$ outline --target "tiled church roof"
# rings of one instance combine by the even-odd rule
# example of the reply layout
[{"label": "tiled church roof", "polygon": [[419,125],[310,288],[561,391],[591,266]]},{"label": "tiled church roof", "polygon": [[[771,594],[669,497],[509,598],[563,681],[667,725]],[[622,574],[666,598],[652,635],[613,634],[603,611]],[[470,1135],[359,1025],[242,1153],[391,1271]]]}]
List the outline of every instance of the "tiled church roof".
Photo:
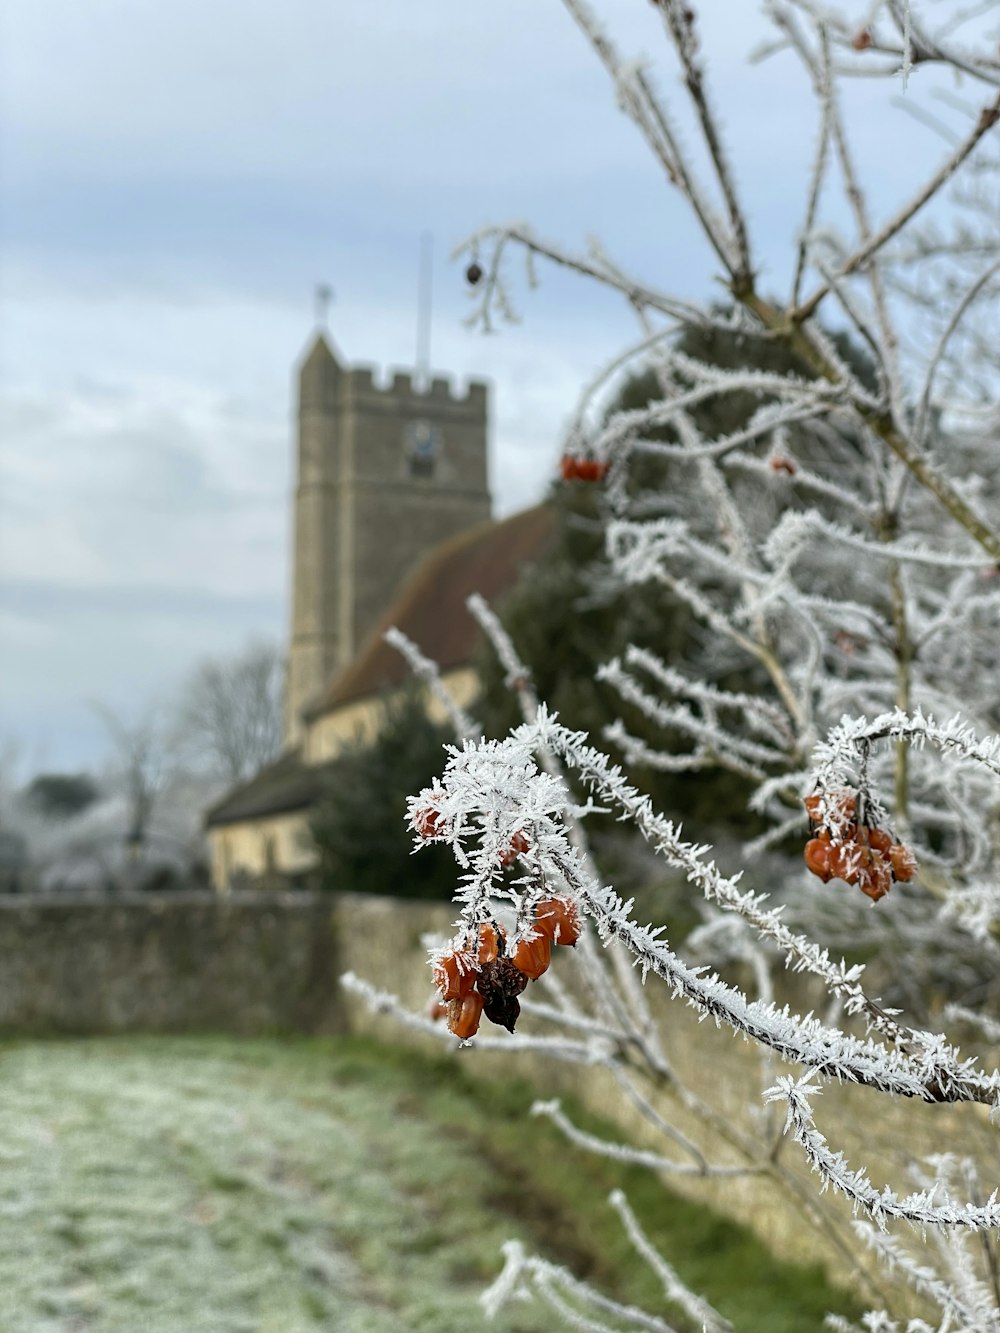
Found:
[{"label": "tiled church roof", "polygon": [[383,641],[384,631],[394,625],[415,642],[422,652],[446,671],[467,664],[471,660],[480,631],[464,602],[476,591],[492,604],[514,586],[523,567],[541,558],[554,533],[554,517],[551,507],[542,503],[499,522],[491,521],[456,536],[430,552],[405,584],[357,658],[334,677],[321,699],[305,714],[309,720],[356,700],[403,684],[411,670],[398,652]]},{"label": "tiled church roof", "polygon": [[303,761],[300,749],[285,752],[250,778],[233,789],[206,811],[204,819],[206,828],[295,812],[312,806],[320,794],[325,776],[325,767],[309,766]]}]

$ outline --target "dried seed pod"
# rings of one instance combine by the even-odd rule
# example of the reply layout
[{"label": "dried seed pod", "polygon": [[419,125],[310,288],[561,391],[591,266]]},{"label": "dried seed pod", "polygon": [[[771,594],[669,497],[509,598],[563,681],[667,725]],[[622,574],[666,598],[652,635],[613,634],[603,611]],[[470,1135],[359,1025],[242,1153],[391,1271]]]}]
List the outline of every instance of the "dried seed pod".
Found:
[{"label": "dried seed pod", "polygon": [[465,273],[466,280],[470,286],[476,286],[481,280],[483,276],[483,270],[478,262],[472,261],[467,267]]}]

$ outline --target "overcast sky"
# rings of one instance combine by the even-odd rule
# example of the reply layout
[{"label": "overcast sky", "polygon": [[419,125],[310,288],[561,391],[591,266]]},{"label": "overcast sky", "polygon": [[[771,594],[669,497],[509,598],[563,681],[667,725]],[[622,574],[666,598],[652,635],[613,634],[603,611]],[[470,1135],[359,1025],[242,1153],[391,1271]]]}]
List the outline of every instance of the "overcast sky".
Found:
[{"label": "overcast sky", "polygon": [[[559,434],[580,385],[636,331],[627,311],[610,297],[548,270],[533,293],[514,281],[523,322],[486,339],[463,326],[469,296],[448,251],[483,223],[528,219],[541,234],[580,248],[596,233],[621,262],[679,294],[708,299],[720,292],[710,254],[614,102],[604,74],[557,0],[510,0],[499,6],[459,0],[212,0],[37,0],[5,6],[0,35],[0,554],[1,750],[17,742],[23,772],[94,763],[104,740],[88,701],[102,700],[130,716],[177,686],[201,657],[235,652],[251,637],[284,638],[287,618],[292,368],[313,332],[313,287],[323,281],[335,287],[330,331],[346,360],[407,367],[414,359],[418,248],[422,231],[435,239],[433,365],[438,372],[489,377],[495,388],[491,473],[496,512],[504,514],[540,498],[559,452]],[[799,219],[816,119],[791,56],[751,66],[745,55],[764,31],[752,4],[705,3],[704,50],[751,217],[765,282],[786,283],[788,243]],[[892,105],[893,87],[867,80],[856,88],[851,113],[883,214],[942,152],[940,140]],[[664,43],[650,4],[606,0],[623,52],[660,58]],[[665,64],[657,82],[672,94],[677,74]]]}]

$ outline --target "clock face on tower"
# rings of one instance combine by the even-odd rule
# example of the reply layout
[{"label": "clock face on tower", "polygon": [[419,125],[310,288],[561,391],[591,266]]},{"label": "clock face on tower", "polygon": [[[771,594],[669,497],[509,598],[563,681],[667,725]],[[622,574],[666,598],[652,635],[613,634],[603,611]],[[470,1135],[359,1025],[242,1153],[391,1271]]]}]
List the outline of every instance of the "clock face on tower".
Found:
[{"label": "clock face on tower", "polygon": [[409,465],[410,475],[416,477],[430,477],[434,474],[435,463],[440,454],[441,437],[439,431],[430,423],[422,420],[418,420],[407,424],[404,434],[404,445]]}]

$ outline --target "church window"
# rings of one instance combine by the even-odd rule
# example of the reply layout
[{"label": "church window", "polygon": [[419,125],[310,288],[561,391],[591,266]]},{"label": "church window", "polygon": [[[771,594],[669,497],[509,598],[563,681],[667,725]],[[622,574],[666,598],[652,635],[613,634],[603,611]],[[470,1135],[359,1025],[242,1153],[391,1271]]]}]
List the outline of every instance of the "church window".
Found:
[{"label": "church window", "polygon": [[431,478],[434,474],[435,464],[440,451],[440,435],[436,428],[426,421],[414,421],[407,426],[405,434],[405,445],[410,477]]}]

